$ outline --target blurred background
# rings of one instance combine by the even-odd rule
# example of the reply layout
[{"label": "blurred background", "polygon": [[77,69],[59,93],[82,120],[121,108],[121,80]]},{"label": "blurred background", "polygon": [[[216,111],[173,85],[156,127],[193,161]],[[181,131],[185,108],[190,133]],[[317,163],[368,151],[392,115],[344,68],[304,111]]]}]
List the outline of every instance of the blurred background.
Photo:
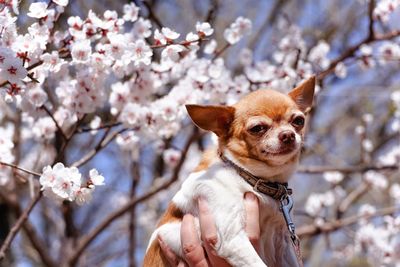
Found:
[{"label": "blurred background", "polygon": [[[319,73],[318,90],[314,108],[311,113],[300,166],[289,185],[294,189],[295,209],[295,221],[301,241],[305,266],[400,266],[399,216],[400,186],[399,158],[400,154],[399,89],[400,48],[398,34],[379,40],[375,38],[399,30],[399,12],[395,9],[387,19],[374,18],[374,36],[370,38],[371,2],[364,0],[351,1],[343,0],[277,0],[263,1],[203,0],[164,0],[134,1],[140,9],[140,16],[150,19],[153,28],[168,27],[184,35],[193,30],[197,21],[209,21],[215,31],[212,37],[217,41],[219,50],[225,46],[224,31],[239,15],[252,20],[252,31],[237,44],[226,49],[221,55],[232,76],[244,74],[254,75],[254,70],[261,72],[270,65],[283,66],[282,54],[300,50],[299,55],[314,62],[306,72]],[[82,239],[103,224],[105,219],[115,216],[85,248],[76,263],[80,266],[140,266],[151,234],[158,220],[181,183],[197,163],[203,150],[214,143],[211,136],[195,131],[187,117],[178,132],[168,139],[139,143],[134,150],[125,150],[116,142],[112,142],[81,168],[84,172],[96,167],[106,178],[106,186],[96,191],[90,204],[80,207],[70,203],[58,204],[47,198],[41,200],[30,215],[30,224],[43,243],[44,251],[57,262],[62,261],[67,248],[77,246]],[[32,243],[29,229],[20,232],[11,247],[7,260],[0,266],[49,266]],[[106,10],[116,10],[120,16],[127,1],[90,0],[71,0],[55,27],[60,30],[67,30],[67,20],[71,15],[85,18],[90,10],[100,15]],[[102,134],[82,133],[72,139],[63,159],[67,164],[78,159],[102,138]],[[15,221],[18,213],[12,205],[0,197],[0,244]],[[278,86],[262,80],[251,82],[251,90],[273,87],[286,87],[288,91],[304,78],[300,68],[292,65],[296,78]],[[29,185],[21,184],[12,188],[0,187],[1,192],[10,196],[22,206],[29,201]],[[32,18],[24,16],[31,1],[21,1],[17,24],[21,33],[32,23]],[[166,187],[118,214],[119,208],[146,194],[156,186],[166,183]],[[33,143],[19,147],[21,156],[28,161],[36,157],[31,151]],[[103,123],[114,122],[107,106],[97,112]],[[183,152],[175,159],[160,153],[168,147]],[[82,126],[89,125],[91,118],[86,118]],[[181,168],[177,171],[172,161],[176,161]],[[373,2],[375,8],[382,1]],[[165,90],[174,87],[172,82]]]}]

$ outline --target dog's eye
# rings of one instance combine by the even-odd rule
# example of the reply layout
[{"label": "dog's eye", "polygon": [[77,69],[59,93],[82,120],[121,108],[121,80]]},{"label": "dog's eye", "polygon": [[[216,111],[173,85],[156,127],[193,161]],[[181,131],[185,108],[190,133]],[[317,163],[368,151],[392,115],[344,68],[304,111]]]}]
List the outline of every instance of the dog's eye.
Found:
[{"label": "dog's eye", "polygon": [[294,118],[292,122],[292,125],[296,127],[300,127],[304,126],[305,119],[303,118],[305,117],[299,116],[295,118]]},{"label": "dog's eye", "polygon": [[251,133],[256,134],[266,131],[269,128],[265,125],[258,125],[251,127],[249,130]]}]

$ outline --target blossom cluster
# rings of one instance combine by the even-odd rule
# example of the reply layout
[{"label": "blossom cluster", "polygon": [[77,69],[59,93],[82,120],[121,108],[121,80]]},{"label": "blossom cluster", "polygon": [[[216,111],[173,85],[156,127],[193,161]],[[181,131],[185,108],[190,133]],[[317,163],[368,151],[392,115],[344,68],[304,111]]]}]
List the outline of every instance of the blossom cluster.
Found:
[{"label": "blossom cluster", "polygon": [[82,180],[82,175],[76,167],[66,167],[61,163],[56,163],[53,167],[49,166],[44,166],[42,174],[39,179],[44,195],[54,199],[59,199],[72,201],[76,201],[79,206],[91,200],[93,192],[96,186],[104,185],[104,177],[95,169],[90,170],[89,175],[90,179],[84,184]]}]

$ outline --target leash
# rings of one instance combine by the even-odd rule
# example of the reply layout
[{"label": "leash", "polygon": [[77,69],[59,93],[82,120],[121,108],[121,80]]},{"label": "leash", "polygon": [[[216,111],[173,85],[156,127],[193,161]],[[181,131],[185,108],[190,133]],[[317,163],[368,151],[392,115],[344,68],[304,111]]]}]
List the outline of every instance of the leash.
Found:
[{"label": "leash", "polygon": [[288,188],[288,183],[268,182],[259,177],[255,176],[246,170],[236,164],[227,158],[220,152],[220,157],[223,162],[227,165],[235,169],[238,174],[248,183],[252,186],[254,190],[269,196],[274,199],[279,201],[280,205],[280,210],[282,213],[287,226],[299,265],[303,267],[303,264],[300,247],[300,240],[295,232],[295,225],[291,217],[290,213],[293,207],[294,202],[291,196],[292,192],[292,189]]}]

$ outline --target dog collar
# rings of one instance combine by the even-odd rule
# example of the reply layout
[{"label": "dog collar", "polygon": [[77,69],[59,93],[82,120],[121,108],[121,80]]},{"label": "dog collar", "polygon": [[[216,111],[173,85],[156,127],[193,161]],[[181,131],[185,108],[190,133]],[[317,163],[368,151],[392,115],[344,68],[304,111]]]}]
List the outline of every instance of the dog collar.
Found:
[{"label": "dog collar", "polygon": [[259,177],[255,176],[246,170],[236,164],[230,160],[221,153],[220,156],[221,160],[226,164],[235,169],[238,174],[248,183],[254,188],[254,190],[267,195],[279,201],[283,199],[292,194],[292,189],[288,188],[288,183],[268,182]]},{"label": "dog collar", "polygon": [[280,202],[280,209],[283,215],[287,227],[289,231],[292,242],[299,265],[303,266],[302,258],[300,248],[300,241],[298,237],[295,232],[295,225],[292,220],[290,214],[293,207],[293,201],[291,196],[292,192],[292,189],[288,188],[288,183],[268,182],[259,177],[255,176],[246,170],[236,164],[227,158],[220,152],[220,157],[223,162],[227,165],[235,169],[238,174],[248,183],[254,188],[254,190],[267,195],[271,197]]}]

